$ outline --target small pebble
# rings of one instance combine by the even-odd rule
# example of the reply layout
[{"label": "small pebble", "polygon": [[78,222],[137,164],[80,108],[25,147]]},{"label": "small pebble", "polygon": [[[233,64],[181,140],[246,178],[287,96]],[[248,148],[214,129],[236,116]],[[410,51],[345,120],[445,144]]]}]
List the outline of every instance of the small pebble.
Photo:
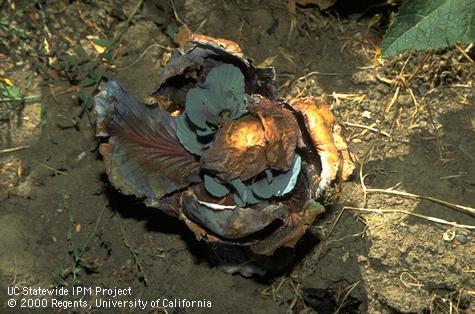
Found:
[{"label": "small pebble", "polygon": [[84,152],[80,153],[77,157],[77,160],[80,161],[82,161],[86,156],[86,152]]},{"label": "small pebble", "polygon": [[365,110],[364,112],[363,110],[362,117],[364,119],[370,120],[372,117],[372,113],[369,111]]},{"label": "small pebble", "polygon": [[467,236],[462,234],[459,234],[455,236],[455,238],[459,243],[464,244],[468,243],[468,238]]}]

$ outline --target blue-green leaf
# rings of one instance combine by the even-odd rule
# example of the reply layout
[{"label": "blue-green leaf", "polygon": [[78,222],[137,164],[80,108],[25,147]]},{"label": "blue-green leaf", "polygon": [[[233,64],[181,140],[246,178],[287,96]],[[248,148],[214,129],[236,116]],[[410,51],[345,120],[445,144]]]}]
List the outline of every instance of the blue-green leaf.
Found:
[{"label": "blue-green leaf", "polygon": [[268,183],[272,183],[273,179],[273,175],[271,170],[270,169],[266,169],[265,171],[266,177]]},{"label": "blue-green leaf", "polygon": [[231,184],[235,189],[237,193],[234,194],[234,199],[236,204],[241,207],[245,206],[245,204],[255,204],[261,201],[253,195],[252,189],[244,184],[240,179],[236,179],[231,182]]},{"label": "blue-green leaf", "polygon": [[292,166],[287,172],[274,176],[273,177],[271,171],[266,169],[266,177],[257,180],[252,183],[252,190],[256,196],[260,198],[267,199],[273,196],[279,197],[284,195],[288,193],[293,190],[297,181],[298,175],[301,169],[301,157],[297,154],[295,154]]},{"label": "blue-green leaf", "polygon": [[241,98],[241,103],[243,100],[245,91],[244,87],[244,77],[240,69],[230,64],[223,64],[211,70],[208,75],[206,81],[205,86],[210,90],[218,94],[228,97],[232,97]]},{"label": "blue-green leaf", "polygon": [[229,194],[230,190],[221,182],[217,179],[213,177],[209,176],[205,174],[204,177],[205,189],[214,196],[217,197],[223,197]]},{"label": "blue-green leaf", "polygon": [[208,128],[207,122],[214,124],[216,124],[218,120],[219,116],[215,112],[220,112],[219,108],[223,102],[218,95],[208,90],[199,87],[191,89],[186,96],[186,114],[187,116],[193,124],[202,129]]},{"label": "blue-green leaf", "polygon": [[188,117],[194,125],[201,129],[205,129],[209,128],[209,124],[216,125],[225,117],[236,119],[247,113],[246,106],[244,84],[244,77],[241,71],[236,66],[225,64],[213,68],[208,74],[206,81],[203,85],[190,89],[186,96],[186,113]]},{"label": "blue-green leaf", "polygon": [[292,166],[290,170],[285,173],[275,176],[274,176],[273,180],[272,185],[274,189],[274,196],[282,196],[292,191],[295,186],[299,174],[301,169],[301,158],[299,154],[295,154]]},{"label": "blue-green leaf", "polygon": [[182,145],[184,146],[186,150],[196,155],[201,156],[203,150],[206,144],[201,143],[192,127],[184,116],[182,116],[177,119],[177,126],[176,133],[177,137]]},{"label": "blue-green leaf", "polygon": [[252,186],[252,190],[256,196],[261,197],[259,198],[267,199],[273,196],[274,195],[274,191],[273,186],[271,182],[269,182],[267,178],[263,178],[261,179],[253,182]]}]

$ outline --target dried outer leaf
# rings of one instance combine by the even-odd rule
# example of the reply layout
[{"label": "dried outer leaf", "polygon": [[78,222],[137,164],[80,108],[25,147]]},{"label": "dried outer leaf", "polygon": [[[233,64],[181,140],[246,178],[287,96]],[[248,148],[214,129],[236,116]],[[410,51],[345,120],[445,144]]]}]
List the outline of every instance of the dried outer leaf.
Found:
[{"label": "dried outer leaf", "polygon": [[216,132],[215,138],[208,149],[203,152],[201,160],[201,165],[202,169],[207,170],[226,182],[230,182],[238,178],[244,181],[256,176],[267,168],[264,146],[265,148],[266,141],[263,128],[258,118],[250,115],[246,115],[237,120],[233,120],[225,123],[223,127]]},{"label": "dried outer leaf", "polygon": [[179,215],[180,220],[184,221],[185,223],[188,227],[195,235],[196,239],[199,241],[204,240],[209,243],[221,242],[219,241],[221,240],[217,237],[208,233],[209,232],[196,223],[191,220],[183,214]]},{"label": "dried outer leaf", "polygon": [[216,204],[199,201],[195,194],[190,190],[186,190],[181,197],[181,204],[184,214],[199,225],[205,228],[217,236],[227,239],[238,239],[246,237],[255,233],[263,229],[275,220],[285,220],[288,216],[289,209],[280,203],[276,204],[271,204],[263,208],[258,210],[248,207],[243,208],[235,206],[217,206]]},{"label": "dried outer leaf", "polygon": [[218,38],[215,38],[201,34],[193,33],[189,38],[185,46],[189,49],[193,47],[193,45],[197,44],[206,45],[210,45],[216,48],[220,48],[230,54],[242,58],[244,58],[243,52],[238,44],[230,40]]},{"label": "dried outer leaf", "polygon": [[310,198],[304,206],[303,210],[299,213],[292,213],[292,221],[288,218],[287,222],[281,227],[276,230],[267,237],[257,242],[250,247],[252,251],[257,254],[271,256],[279,247],[294,247],[298,241],[305,233],[312,224],[317,216],[325,212],[325,208],[319,203]]},{"label": "dried outer leaf", "polygon": [[265,148],[267,161],[269,167],[276,170],[287,171],[291,166],[294,159],[294,154],[300,135],[299,127],[295,116],[275,101],[270,100],[266,98],[263,98],[254,104],[248,106],[251,113],[258,116],[264,128],[265,136],[268,143]]},{"label": "dried outer leaf", "polygon": [[349,149],[347,143],[343,135],[342,127],[338,124],[336,124],[333,131],[334,141],[338,151],[340,152],[343,161],[341,167],[341,179],[344,181],[348,180],[350,176],[354,173],[356,166],[355,164],[356,158],[353,153]]},{"label": "dried outer leaf", "polygon": [[201,181],[199,175],[199,165],[191,153],[186,151],[176,138],[176,121],[169,113],[157,106],[147,106],[138,102],[134,97],[129,94],[115,81],[109,81],[103,90],[95,98],[95,112],[97,116],[97,122],[98,136],[110,136],[108,145],[102,145],[100,151],[103,155],[106,167],[111,183],[124,194],[132,194],[138,197],[145,197],[149,199],[159,199],[168,194],[186,187],[195,182]]},{"label": "dried outer leaf", "polygon": [[158,83],[153,95],[163,95],[170,92],[169,87],[178,84],[184,84],[187,73],[197,71],[201,69],[205,72],[204,76],[213,68],[222,64],[231,64],[239,68],[244,75],[245,79],[245,88],[247,94],[257,93],[269,97],[274,97],[275,91],[274,81],[275,79],[275,71],[273,67],[265,68],[255,67],[249,59],[244,58],[240,49],[236,43],[226,40],[213,38],[208,36],[198,34],[194,34],[185,36],[185,49],[180,49],[173,53],[170,59],[162,71]]},{"label": "dried outer leaf", "polygon": [[151,207],[157,208],[159,209],[166,214],[173,217],[179,217],[181,213],[180,204],[179,202],[180,198],[180,193],[175,193],[168,196],[166,196],[160,199],[146,199],[144,202],[146,206]]},{"label": "dried outer leaf", "polygon": [[340,166],[340,155],[334,141],[333,132],[335,122],[333,115],[327,105],[321,100],[308,97],[295,99],[289,103],[292,108],[302,115],[306,129],[309,134],[314,146],[320,157],[322,166],[321,179],[317,191],[318,194],[322,194],[337,177]]}]

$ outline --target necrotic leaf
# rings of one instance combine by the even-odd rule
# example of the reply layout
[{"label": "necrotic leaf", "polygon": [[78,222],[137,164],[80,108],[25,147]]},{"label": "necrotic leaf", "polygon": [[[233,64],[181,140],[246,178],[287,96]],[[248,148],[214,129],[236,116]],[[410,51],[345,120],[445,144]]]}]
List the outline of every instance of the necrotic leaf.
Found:
[{"label": "necrotic leaf", "polygon": [[147,106],[128,93],[115,81],[108,81],[105,89],[95,97],[95,111],[97,116],[98,126],[101,130],[100,135],[110,136],[109,143],[109,149],[103,151],[104,160],[109,162],[107,166],[110,180],[114,186],[125,194],[133,194],[139,197],[146,197],[150,199],[157,199],[200,180],[199,174],[199,164],[195,159],[179,142],[176,137],[176,121],[169,113],[158,106]]}]

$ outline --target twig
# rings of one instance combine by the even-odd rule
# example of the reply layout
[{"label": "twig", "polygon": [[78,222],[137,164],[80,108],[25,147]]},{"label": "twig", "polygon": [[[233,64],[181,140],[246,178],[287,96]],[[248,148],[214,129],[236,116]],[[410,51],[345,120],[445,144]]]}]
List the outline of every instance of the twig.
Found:
[{"label": "twig", "polygon": [[175,5],[173,0],[169,0],[170,6],[171,4],[172,9],[175,19],[179,22],[185,27],[187,31],[191,32],[191,30],[187,25],[179,16],[176,10]]},{"label": "twig", "polygon": [[364,129],[380,134],[385,136],[389,138],[392,136],[388,133],[372,127],[364,125],[347,122],[341,122],[341,124],[352,127],[355,127]]},{"label": "twig", "polygon": [[124,70],[138,63],[150,50],[151,49],[157,47],[163,49],[167,51],[173,51],[173,48],[168,47],[157,43],[156,43],[147,47],[137,59],[130,64],[126,65],[122,67],[116,68],[120,71]]},{"label": "twig", "polygon": [[474,62],[475,64],[475,61],[466,53],[471,49],[469,49],[466,51],[460,47],[460,46],[456,44],[455,46],[469,62],[473,64]]},{"label": "twig", "polygon": [[19,146],[17,147],[4,149],[0,150],[0,153],[8,153],[17,151],[25,149],[31,147],[28,145],[22,145],[24,146]]},{"label": "twig", "polygon": [[139,0],[131,13],[128,17],[125,24],[127,28],[129,26],[130,22],[131,22],[133,17],[135,16],[142,5],[144,1],[145,0]]},{"label": "twig", "polygon": [[413,216],[424,219],[437,223],[447,225],[458,228],[463,228],[468,229],[475,230],[475,226],[471,225],[469,225],[459,224],[455,222],[451,222],[440,218],[428,216],[411,212],[405,210],[393,209],[378,209],[368,208],[348,207],[344,207],[344,209],[356,210],[359,211],[363,212],[386,213],[399,213],[408,215]]},{"label": "twig", "polygon": [[40,100],[43,98],[47,99],[46,98],[51,96],[55,96],[73,92],[77,91],[75,87],[73,87],[62,91],[60,91],[54,94],[48,95],[35,95],[22,97],[10,98],[0,98],[0,102],[10,102],[14,101],[31,102]]},{"label": "twig", "polygon": [[387,113],[389,112],[396,101],[397,101],[399,94],[401,86],[400,88],[399,84],[396,88],[395,93],[394,93],[392,98],[390,102],[386,108],[384,112]]}]

